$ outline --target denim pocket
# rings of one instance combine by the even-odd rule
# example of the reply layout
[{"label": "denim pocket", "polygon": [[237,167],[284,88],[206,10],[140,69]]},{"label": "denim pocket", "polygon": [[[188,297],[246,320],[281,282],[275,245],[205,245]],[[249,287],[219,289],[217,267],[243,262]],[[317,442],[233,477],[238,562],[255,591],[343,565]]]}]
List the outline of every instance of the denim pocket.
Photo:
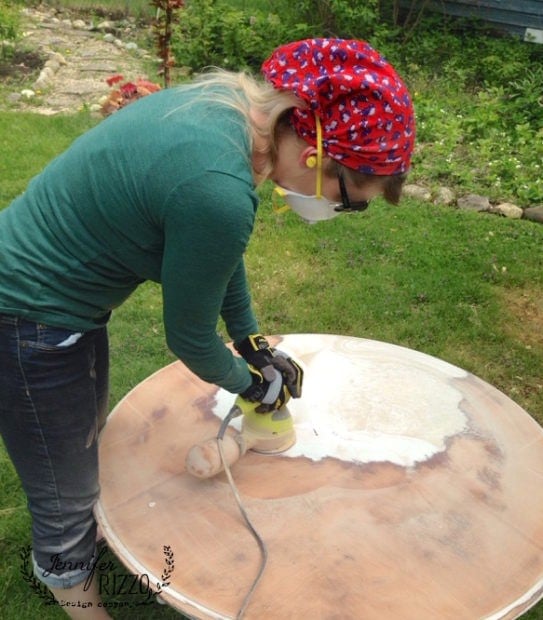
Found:
[{"label": "denim pocket", "polygon": [[57,351],[70,348],[74,345],[84,336],[84,332],[66,328],[47,325],[40,323],[23,322],[19,327],[19,336],[22,347],[29,348],[38,349],[42,351]]}]

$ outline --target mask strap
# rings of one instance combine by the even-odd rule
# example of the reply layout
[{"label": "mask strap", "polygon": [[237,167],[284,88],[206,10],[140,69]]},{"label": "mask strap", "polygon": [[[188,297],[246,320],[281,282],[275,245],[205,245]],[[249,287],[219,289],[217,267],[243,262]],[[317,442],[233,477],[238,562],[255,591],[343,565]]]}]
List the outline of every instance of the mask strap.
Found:
[{"label": "mask strap", "polygon": [[322,133],[322,129],[320,119],[317,115],[315,115],[316,123],[317,154],[317,170],[316,193],[316,197],[321,199],[322,195],[322,162],[323,154]]},{"label": "mask strap", "polygon": [[284,198],[286,194],[284,189],[279,186],[275,186],[272,192],[272,207],[274,212],[279,214],[285,212],[291,208],[285,203]]}]

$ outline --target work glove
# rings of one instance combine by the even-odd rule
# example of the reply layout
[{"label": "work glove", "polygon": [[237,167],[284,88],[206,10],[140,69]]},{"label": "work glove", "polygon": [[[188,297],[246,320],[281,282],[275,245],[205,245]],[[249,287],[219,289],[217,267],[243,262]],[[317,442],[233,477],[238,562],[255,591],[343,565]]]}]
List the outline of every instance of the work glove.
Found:
[{"label": "work glove", "polygon": [[267,380],[261,371],[248,363],[248,368],[251,375],[252,383],[247,390],[240,394],[243,399],[258,404],[255,408],[256,413],[265,413],[279,409],[290,399],[290,393],[284,381],[283,375],[272,367],[266,371]]},{"label": "work glove", "polygon": [[[259,383],[253,375],[253,386],[258,385],[263,389],[263,383],[277,386],[277,373],[280,374],[282,384],[277,397],[284,405],[290,397],[299,398],[302,391],[303,371],[299,364],[282,351],[271,347],[265,337],[259,334],[249,336],[234,346],[236,349],[248,363],[251,374],[258,372],[262,377],[263,382]],[[274,387],[274,391],[267,395],[267,399],[271,399],[277,387]]]}]

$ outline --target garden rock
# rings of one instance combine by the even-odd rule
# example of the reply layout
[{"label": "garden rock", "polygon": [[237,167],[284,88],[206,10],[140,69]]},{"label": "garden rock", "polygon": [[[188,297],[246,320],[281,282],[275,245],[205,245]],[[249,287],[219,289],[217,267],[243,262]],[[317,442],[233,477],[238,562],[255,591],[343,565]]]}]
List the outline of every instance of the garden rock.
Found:
[{"label": "garden rock", "polygon": [[72,27],[76,29],[80,29],[83,30],[88,28],[86,23],[82,20],[74,20],[72,23]]},{"label": "garden rock", "polygon": [[458,198],[457,205],[460,209],[481,212],[490,210],[490,202],[488,197],[482,196],[475,194],[468,194],[468,195]]},{"label": "garden rock", "polygon": [[449,188],[444,186],[440,186],[437,190],[435,195],[434,204],[437,204],[447,206],[454,204],[456,199],[453,191]]},{"label": "garden rock", "polygon": [[101,22],[97,25],[95,29],[104,32],[111,33],[115,33],[117,32],[117,28],[114,22],[107,20]]},{"label": "garden rock", "polygon": [[523,217],[528,220],[536,222],[543,223],[543,205],[540,206],[530,207],[523,210]]},{"label": "garden rock", "polygon": [[418,185],[412,184],[406,184],[403,188],[403,193],[405,196],[424,201],[429,201],[431,198],[431,192],[426,188]]},{"label": "garden rock", "polygon": [[452,205],[456,202],[459,208],[479,212],[486,212],[502,216],[511,219],[526,219],[534,222],[543,223],[543,205],[524,209],[521,207],[512,203],[504,202],[496,205],[492,205],[488,197],[475,194],[471,194],[461,197],[456,200],[454,192],[449,188],[445,186],[441,186],[433,193],[428,189],[420,185],[414,184],[406,184],[403,189],[403,195],[425,202],[429,202],[433,198],[433,204],[441,206],[447,206]]},{"label": "garden rock", "polygon": [[521,219],[523,214],[523,210],[516,205],[509,203],[502,203],[490,207],[489,212],[507,217],[513,219]]}]

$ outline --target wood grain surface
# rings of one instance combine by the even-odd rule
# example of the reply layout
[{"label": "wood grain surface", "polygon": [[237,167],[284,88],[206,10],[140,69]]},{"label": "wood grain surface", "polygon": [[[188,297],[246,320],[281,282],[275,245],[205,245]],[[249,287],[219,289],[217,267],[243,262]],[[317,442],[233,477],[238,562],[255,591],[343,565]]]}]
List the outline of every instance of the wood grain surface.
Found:
[{"label": "wood grain surface", "polygon": [[[231,470],[248,515],[267,546],[270,557],[264,575],[247,608],[246,619],[379,620],[461,620],[517,618],[543,596],[543,429],[521,408],[495,388],[463,370],[432,357],[405,348],[369,340],[330,335],[304,334],[278,337],[271,340],[302,362],[306,375],[303,398],[289,402],[297,433],[297,444],[284,454],[270,456],[248,452]],[[242,519],[224,473],[206,481],[192,477],[183,468],[189,447],[215,434],[235,397],[194,377],[179,361],[160,370],[130,392],[112,412],[100,438],[101,496],[96,513],[109,545],[131,572],[148,575],[151,584],[160,583],[165,566],[164,545],[172,548],[176,567],[161,595],[168,604],[196,619],[234,618],[260,567],[260,551]]]}]

